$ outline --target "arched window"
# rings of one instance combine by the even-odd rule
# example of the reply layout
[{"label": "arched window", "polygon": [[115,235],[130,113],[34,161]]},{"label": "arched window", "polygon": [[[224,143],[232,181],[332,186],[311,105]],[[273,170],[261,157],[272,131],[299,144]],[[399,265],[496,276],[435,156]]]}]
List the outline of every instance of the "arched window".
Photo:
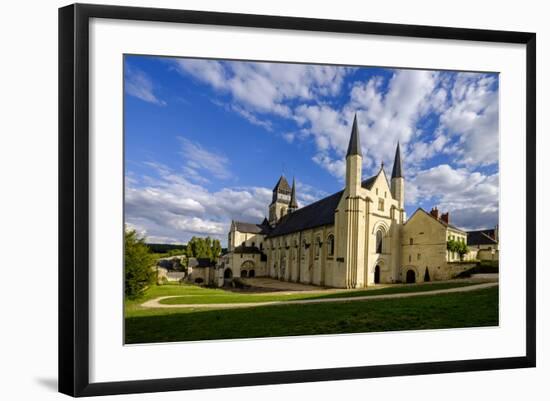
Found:
[{"label": "arched window", "polygon": [[321,242],[320,237],[317,237],[315,241],[315,256],[316,258],[319,257],[322,243]]},{"label": "arched window", "polygon": [[376,253],[382,253],[383,247],[383,234],[381,230],[378,230],[376,234]]},{"label": "arched window", "polygon": [[328,236],[328,256],[333,256],[334,254],[334,234],[333,236],[332,234]]}]

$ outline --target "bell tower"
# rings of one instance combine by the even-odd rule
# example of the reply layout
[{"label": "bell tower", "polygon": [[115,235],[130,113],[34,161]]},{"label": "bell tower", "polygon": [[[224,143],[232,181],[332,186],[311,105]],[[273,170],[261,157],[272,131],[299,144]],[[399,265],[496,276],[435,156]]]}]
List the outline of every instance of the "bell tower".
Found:
[{"label": "bell tower", "polygon": [[346,179],[344,192],[338,207],[337,215],[335,219],[338,233],[337,244],[343,260],[346,275],[344,284],[346,288],[358,288],[366,285],[365,254],[365,222],[367,209],[364,191],[361,185],[362,171],[362,153],[356,115],[352,127],[346,158]]},{"label": "bell tower", "polygon": [[272,202],[269,206],[269,225],[276,225],[280,218],[284,216],[288,211],[289,206],[291,199],[291,189],[286,178],[282,175],[273,190]]}]

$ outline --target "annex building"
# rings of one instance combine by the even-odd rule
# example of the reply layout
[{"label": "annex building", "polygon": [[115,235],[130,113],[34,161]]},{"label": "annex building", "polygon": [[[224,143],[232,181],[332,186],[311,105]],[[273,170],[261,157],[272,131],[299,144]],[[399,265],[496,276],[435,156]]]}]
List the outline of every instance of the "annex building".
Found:
[{"label": "annex building", "polygon": [[408,220],[404,209],[405,179],[403,175],[399,143],[397,144],[392,172],[389,181],[382,166],[377,174],[367,179],[362,180],[362,154],[356,118],[352,127],[346,158],[345,189],[304,207],[298,207],[295,180],[291,187],[285,177],[281,176],[274,188],[267,219],[259,223],[232,221],[228,235],[228,251],[219,260],[218,269],[226,280],[236,277],[250,277],[261,276],[302,283],[341,288],[362,288],[376,283],[417,282],[452,278],[456,269],[465,269],[452,264],[460,259],[447,250],[448,239],[467,242],[467,233],[449,223],[449,213],[442,214],[435,208],[428,212],[419,208]]}]

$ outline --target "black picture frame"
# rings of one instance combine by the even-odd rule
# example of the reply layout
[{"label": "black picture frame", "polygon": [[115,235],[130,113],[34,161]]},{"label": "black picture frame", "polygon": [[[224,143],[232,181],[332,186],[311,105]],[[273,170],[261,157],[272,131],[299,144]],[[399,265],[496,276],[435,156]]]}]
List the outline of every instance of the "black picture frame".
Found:
[{"label": "black picture frame", "polygon": [[[352,379],[535,367],[536,362],[536,296],[535,291],[536,271],[536,174],[536,33],[425,26],[227,13],[98,5],[74,4],[59,9],[59,295],[59,391],[72,396],[87,396],[244,386]],[[519,357],[452,361],[273,372],[94,383],[89,382],[89,220],[89,134],[88,130],[89,90],[88,70],[89,52],[89,22],[91,18],[151,21],[194,24],[377,35],[524,44],[526,48],[526,206],[526,355]]]}]

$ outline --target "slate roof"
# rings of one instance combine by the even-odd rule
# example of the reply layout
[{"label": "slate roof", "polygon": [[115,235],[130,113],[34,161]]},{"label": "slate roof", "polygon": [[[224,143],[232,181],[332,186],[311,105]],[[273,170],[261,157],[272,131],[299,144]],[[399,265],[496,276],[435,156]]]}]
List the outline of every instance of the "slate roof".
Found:
[{"label": "slate roof", "polygon": [[362,156],[361,149],[360,140],[360,136],[358,132],[357,121],[356,114],[354,117],[350,139],[347,152],[346,157],[353,155],[358,155]]},{"label": "slate roof", "polygon": [[[286,215],[283,217],[267,236],[269,238],[292,233],[326,225],[334,225],[335,211],[344,192],[343,190]],[[370,190],[375,181],[378,176],[373,176],[366,180],[362,181],[362,187]]]},{"label": "slate roof", "polygon": [[290,193],[291,191],[291,189],[286,178],[282,175],[275,186],[273,190],[274,192],[278,192],[279,190],[283,192],[287,192]]},{"label": "slate roof", "polygon": [[392,172],[391,178],[398,178],[402,177],[402,167],[400,150],[400,146],[399,141],[396,148],[396,150],[395,157]]},{"label": "slate roof", "polygon": [[216,263],[212,261],[208,258],[190,258],[188,264],[190,267],[197,268],[214,267]]},{"label": "slate roof", "polygon": [[468,245],[495,245],[499,243],[494,239],[494,229],[486,229],[488,230],[467,231],[467,241]]},{"label": "slate roof", "polygon": [[234,248],[233,253],[253,254],[260,254],[262,253],[257,246],[238,246]]},{"label": "slate roof", "polygon": [[237,231],[244,233],[262,234],[266,234],[270,231],[270,227],[265,218],[262,224],[258,224],[236,221],[234,221],[235,226]]}]

